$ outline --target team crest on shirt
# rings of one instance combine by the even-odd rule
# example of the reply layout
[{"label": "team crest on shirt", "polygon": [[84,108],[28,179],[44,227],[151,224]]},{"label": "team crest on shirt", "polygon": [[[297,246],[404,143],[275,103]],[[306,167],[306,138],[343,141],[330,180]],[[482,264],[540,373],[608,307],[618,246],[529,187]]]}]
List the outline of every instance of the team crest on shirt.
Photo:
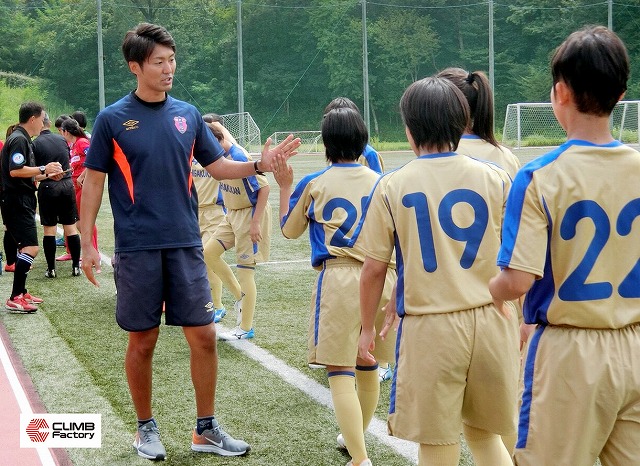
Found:
[{"label": "team crest on shirt", "polygon": [[180,133],[183,134],[186,132],[187,128],[187,121],[185,117],[180,116],[176,116],[175,118],[174,116],[174,122],[175,126]]},{"label": "team crest on shirt", "polygon": [[17,165],[24,164],[25,160],[25,156],[21,153],[14,153],[12,156],[12,162]]}]

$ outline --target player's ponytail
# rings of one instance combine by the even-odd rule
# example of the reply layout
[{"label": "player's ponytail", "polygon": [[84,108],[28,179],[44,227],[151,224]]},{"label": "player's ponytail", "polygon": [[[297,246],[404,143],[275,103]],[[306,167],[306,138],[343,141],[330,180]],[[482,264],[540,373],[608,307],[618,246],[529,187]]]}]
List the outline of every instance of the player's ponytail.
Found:
[{"label": "player's ponytail", "polygon": [[472,108],[472,132],[482,139],[497,147],[498,143],[495,137],[493,129],[494,123],[493,97],[489,81],[486,75],[480,71],[473,72],[474,78],[474,87],[477,95],[475,108]]},{"label": "player's ponytail", "polygon": [[489,81],[486,75],[481,71],[468,72],[460,68],[448,68],[435,75],[438,77],[444,78],[449,80],[461,90],[469,104],[471,115],[471,127],[468,129],[474,134],[493,145],[499,147],[493,131],[494,120],[493,101],[493,97]]}]

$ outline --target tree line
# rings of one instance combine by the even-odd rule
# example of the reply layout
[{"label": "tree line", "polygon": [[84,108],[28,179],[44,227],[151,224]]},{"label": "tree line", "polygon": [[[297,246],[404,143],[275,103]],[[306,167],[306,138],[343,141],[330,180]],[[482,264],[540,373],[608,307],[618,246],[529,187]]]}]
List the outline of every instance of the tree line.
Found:
[{"label": "tree line", "polygon": [[[119,51],[125,32],[143,20],[165,26],[176,39],[178,68],[172,94],[197,106],[202,112],[233,113],[238,109],[238,59],[237,14],[241,11],[245,111],[250,112],[265,135],[275,131],[318,130],[323,107],[336,95],[348,96],[363,109],[363,0],[105,0],[101,1],[105,99],[107,105],[133,89],[134,82]],[[456,0],[374,0],[365,4],[369,71],[371,135],[382,140],[402,139],[403,132],[397,107],[401,94],[410,82],[450,66],[489,72],[489,30],[493,29],[496,111],[498,126],[508,103],[550,100],[549,56],[569,33],[588,24],[607,24],[611,18],[613,28],[627,44],[632,64],[632,74],[626,99],[639,98],[640,84],[637,80],[640,39],[640,0],[616,2],[585,0],[515,0],[507,2]],[[47,93],[56,96],[93,117],[98,113],[97,2],[93,0],[4,0],[0,10],[0,72],[19,73],[43,79]],[[490,29],[490,5],[494,13]]]}]

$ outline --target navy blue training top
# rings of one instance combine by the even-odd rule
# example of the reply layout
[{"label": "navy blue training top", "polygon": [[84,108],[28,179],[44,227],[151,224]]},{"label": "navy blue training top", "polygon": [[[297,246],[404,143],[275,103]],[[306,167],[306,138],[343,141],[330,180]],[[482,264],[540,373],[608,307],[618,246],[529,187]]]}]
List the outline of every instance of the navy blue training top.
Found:
[{"label": "navy blue training top", "polygon": [[115,252],[200,246],[201,242],[197,215],[198,209],[197,197],[192,178],[191,165],[194,157],[204,168],[224,155],[224,151],[205,124],[200,114],[194,106],[168,96],[163,103],[145,103],[131,93],[100,112],[94,125],[90,149],[85,162],[86,167],[107,174],[110,201],[114,219]]}]

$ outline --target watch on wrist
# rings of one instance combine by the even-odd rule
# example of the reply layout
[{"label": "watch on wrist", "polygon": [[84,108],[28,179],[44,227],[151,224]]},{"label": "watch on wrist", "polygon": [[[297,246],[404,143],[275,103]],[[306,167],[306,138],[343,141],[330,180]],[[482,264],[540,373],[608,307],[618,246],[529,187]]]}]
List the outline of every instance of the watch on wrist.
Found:
[{"label": "watch on wrist", "polygon": [[39,166],[40,174],[43,175],[45,174],[45,166]]},{"label": "watch on wrist", "polygon": [[258,168],[258,162],[257,159],[254,163],[254,169],[256,173],[256,174],[260,175],[264,175],[264,172],[260,171]]}]

